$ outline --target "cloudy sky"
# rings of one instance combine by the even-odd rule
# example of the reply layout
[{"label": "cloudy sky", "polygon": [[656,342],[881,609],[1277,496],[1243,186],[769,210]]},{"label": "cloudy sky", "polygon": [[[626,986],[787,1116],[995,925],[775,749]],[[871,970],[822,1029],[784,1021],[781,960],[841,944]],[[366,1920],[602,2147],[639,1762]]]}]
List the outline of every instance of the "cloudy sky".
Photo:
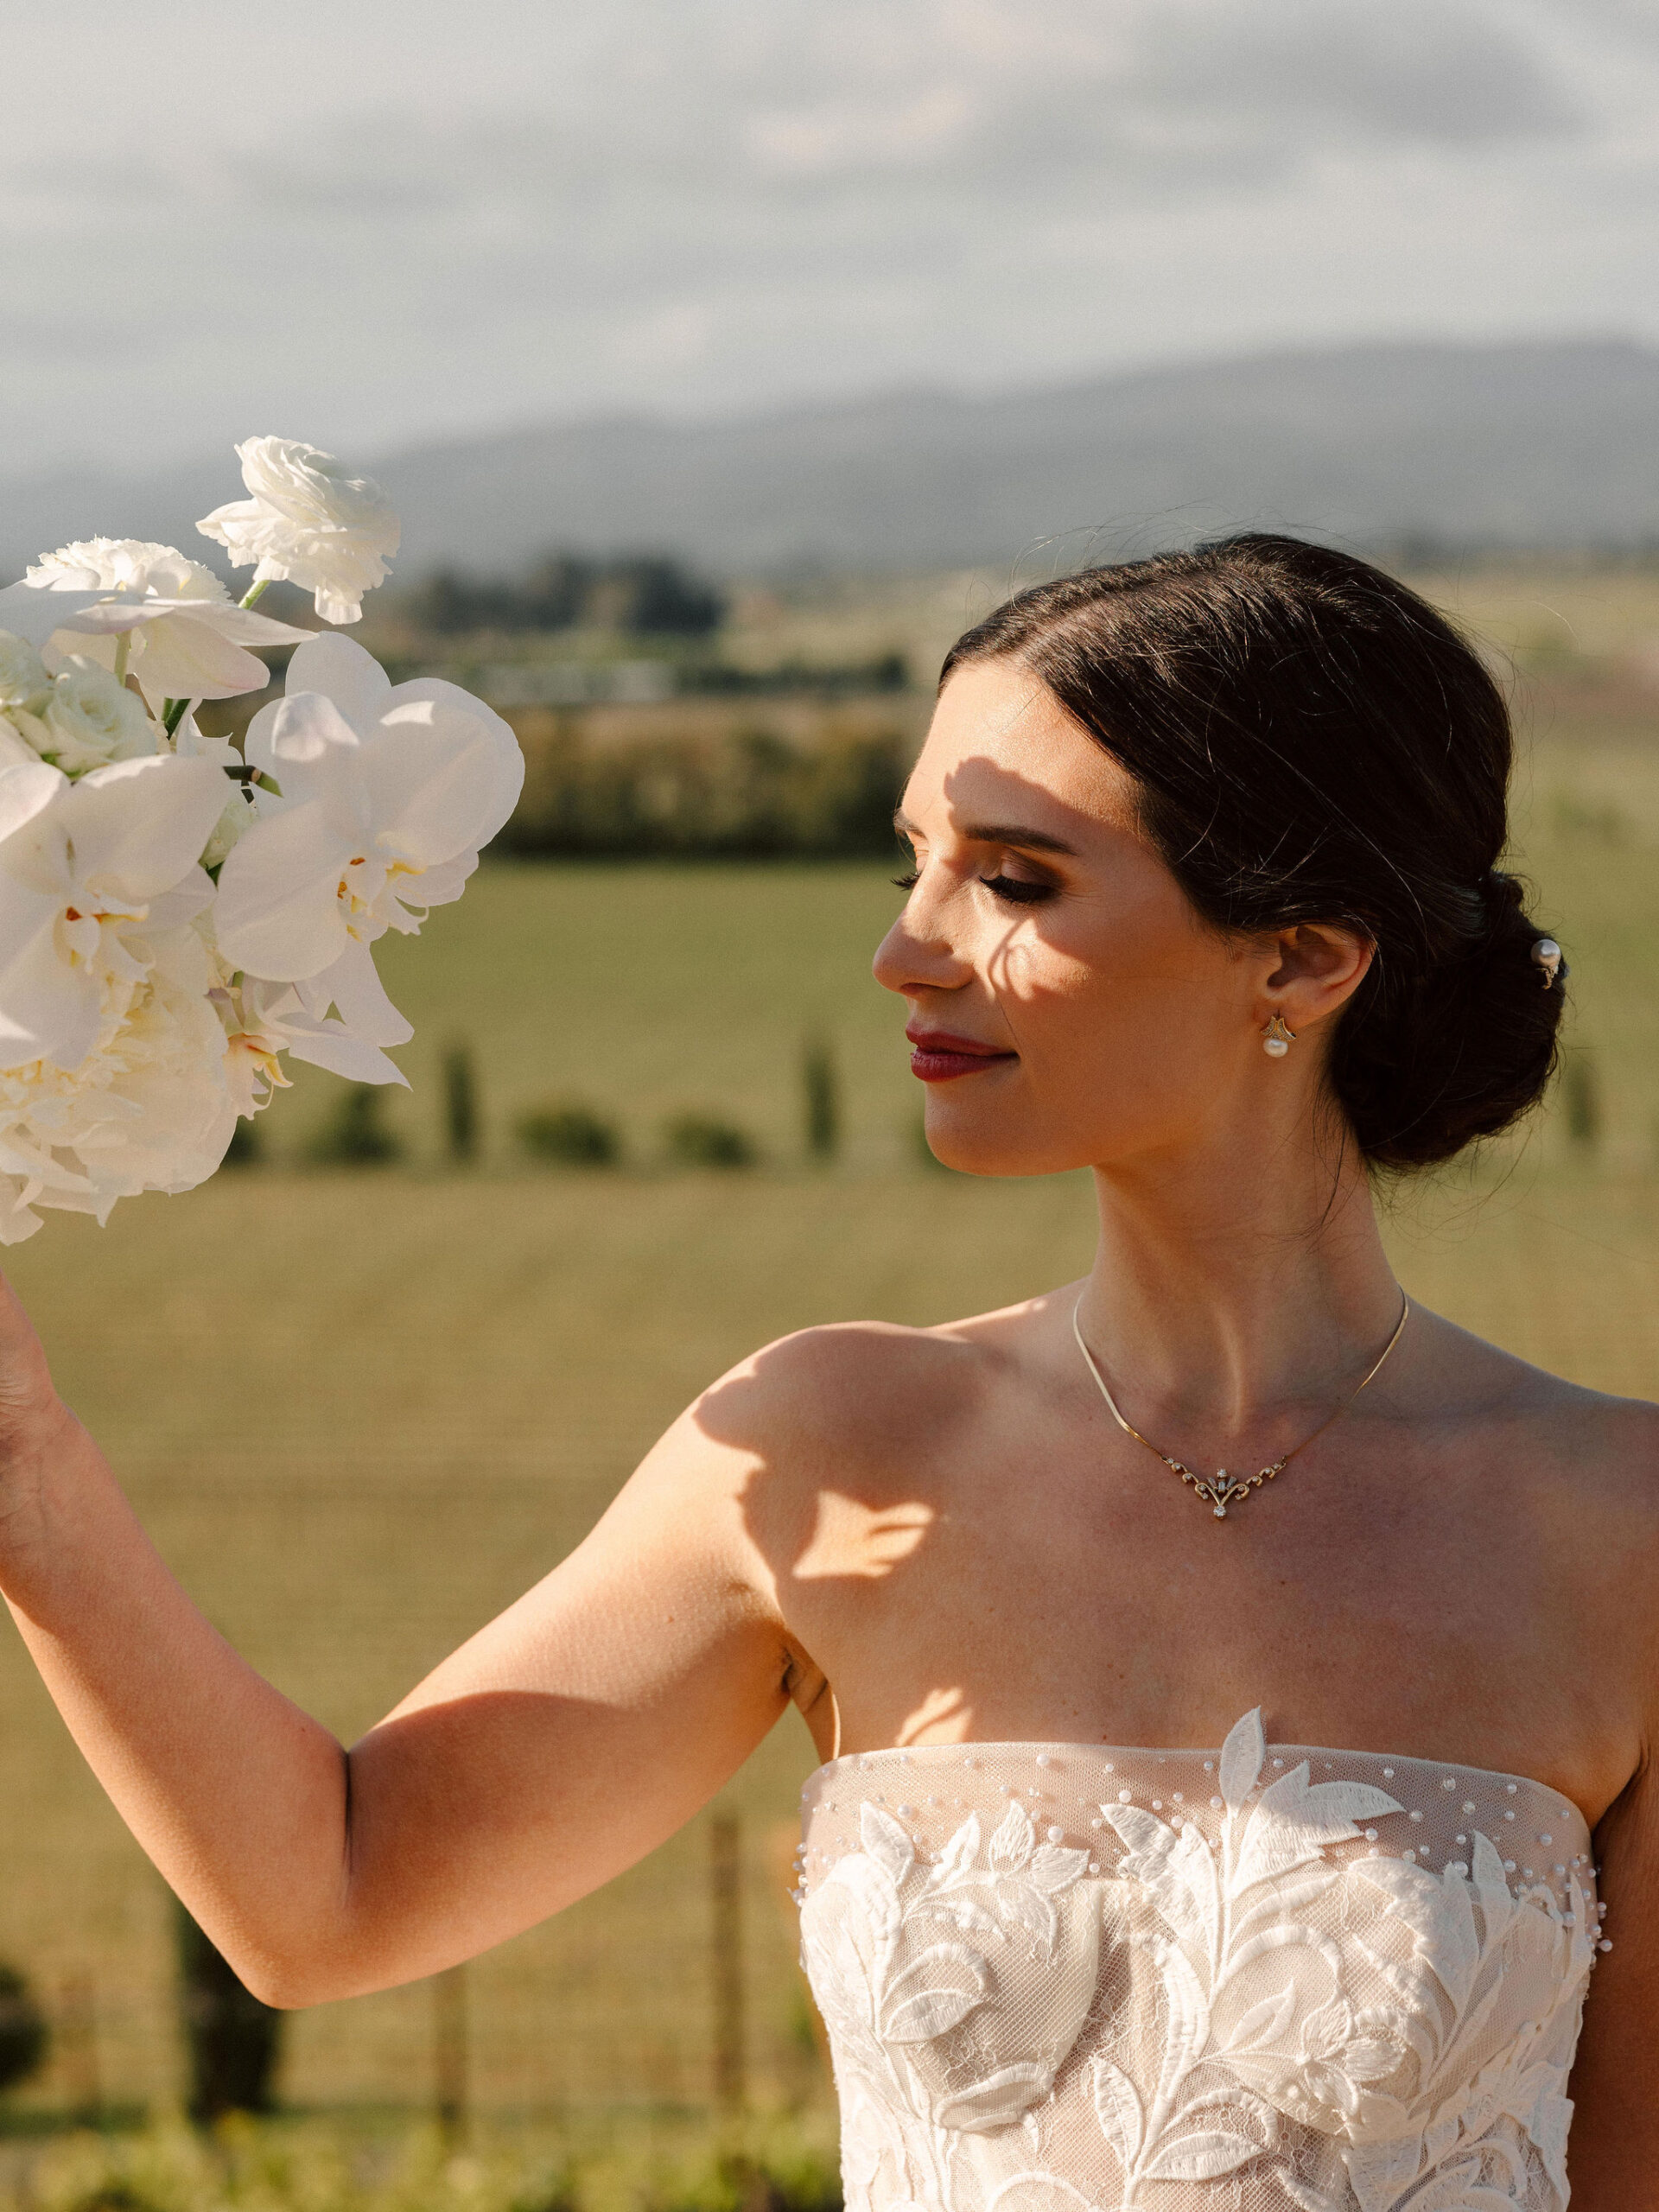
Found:
[{"label": "cloudy sky", "polygon": [[86,460],[145,464],[267,429],[365,455],[426,436],[619,408],[702,414],[922,382],[987,388],[1239,349],[1390,335],[1659,334],[1659,0],[292,0],[260,10],[220,0],[84,0],[49,9],[0,0],[8,86],[0,137],[0,477]]}]

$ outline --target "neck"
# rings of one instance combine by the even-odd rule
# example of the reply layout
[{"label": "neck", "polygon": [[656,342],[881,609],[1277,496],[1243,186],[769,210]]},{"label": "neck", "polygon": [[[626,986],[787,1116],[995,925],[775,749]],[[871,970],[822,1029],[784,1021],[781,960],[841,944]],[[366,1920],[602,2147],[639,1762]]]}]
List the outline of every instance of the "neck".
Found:
[{"label": "neck", "polygon": [[1338,1149],[1307,1125],[1245,1162],[1231,1143],[1171,1158],[1096,1169],[1100,1229],[1096,1255],[1079,1306],[1078,1323],[1125,1415],[1164,1451],[1209,1465],[1236,1457],[1274,1458],[1356,1386],[1382,1348],[1402,1313],[1402,1294],[1382,1247],[1367,1179],[1351,1145]]}]

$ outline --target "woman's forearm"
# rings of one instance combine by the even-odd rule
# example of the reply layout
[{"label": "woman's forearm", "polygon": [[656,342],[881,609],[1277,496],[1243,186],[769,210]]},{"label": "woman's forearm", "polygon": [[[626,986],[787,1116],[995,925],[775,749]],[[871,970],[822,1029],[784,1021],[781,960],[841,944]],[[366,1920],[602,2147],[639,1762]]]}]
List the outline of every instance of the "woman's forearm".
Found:
[{"label": "woman's forearm", "polygon": [[54,1399],[0,1426],[0,1585],[38,1669],[77,1743],[138,1840],[254,1993],[281,2005],[336,1993],[349,1977],[349,1797],[346,1755],[337,1740],[252,1670],[194,1606],[147,1537],[99,1451],[73,1417]]},{"label": "woman's forearm", "polygon": [[783,1709],[788,1650],[771,1600],[753,1571],[742,1503],[753,1454],[710,1444],[690,1415],[675,1425],[575,1553],[442,1662],[350,1753],[245,1663],[192,1604],[154,1549],[97,1448],[54,1396],[41,1351],[16,1300],[0,1281],[0,1588],[74,1738],[141,1845],[251,1989],[269,2001],[292,2005],[358,1993],[427,1974],[520,1931],[607,1880],[660,1843],[722,1786]]}]

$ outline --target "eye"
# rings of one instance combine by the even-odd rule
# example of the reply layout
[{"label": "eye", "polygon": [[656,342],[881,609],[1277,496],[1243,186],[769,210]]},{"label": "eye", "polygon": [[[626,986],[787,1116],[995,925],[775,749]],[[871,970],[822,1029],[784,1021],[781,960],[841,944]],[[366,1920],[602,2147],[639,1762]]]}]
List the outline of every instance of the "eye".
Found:
[{"label": "eye", "polygon": [[1012,878],[1001,874],[979,880],[997,898],[1006,902],[1020,906],[1033,906],[1052,898],[1055,890],[1052,885],[1040,881]]},{"label": "eye", "polygon": [[914,887],[919,880],[919,870],[913,867],[906,873],[890,879],[895,887],[907,892]]}]

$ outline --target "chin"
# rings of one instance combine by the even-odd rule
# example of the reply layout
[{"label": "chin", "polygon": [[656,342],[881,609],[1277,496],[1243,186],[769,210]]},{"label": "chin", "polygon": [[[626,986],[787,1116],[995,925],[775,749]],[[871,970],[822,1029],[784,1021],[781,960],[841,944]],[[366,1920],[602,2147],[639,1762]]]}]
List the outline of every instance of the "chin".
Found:
[{"label": "chin", "polygon": [[924,1124],[928,1147],[941,1165],[960,1173],[990,1178],[1032,1178],[1063,1173],[1090,1164],[1088,1158],[1068,1148],[1032,1144],[1029,1132],[985,1125],[972,1117],[936,1109],[931,1100]]}]

